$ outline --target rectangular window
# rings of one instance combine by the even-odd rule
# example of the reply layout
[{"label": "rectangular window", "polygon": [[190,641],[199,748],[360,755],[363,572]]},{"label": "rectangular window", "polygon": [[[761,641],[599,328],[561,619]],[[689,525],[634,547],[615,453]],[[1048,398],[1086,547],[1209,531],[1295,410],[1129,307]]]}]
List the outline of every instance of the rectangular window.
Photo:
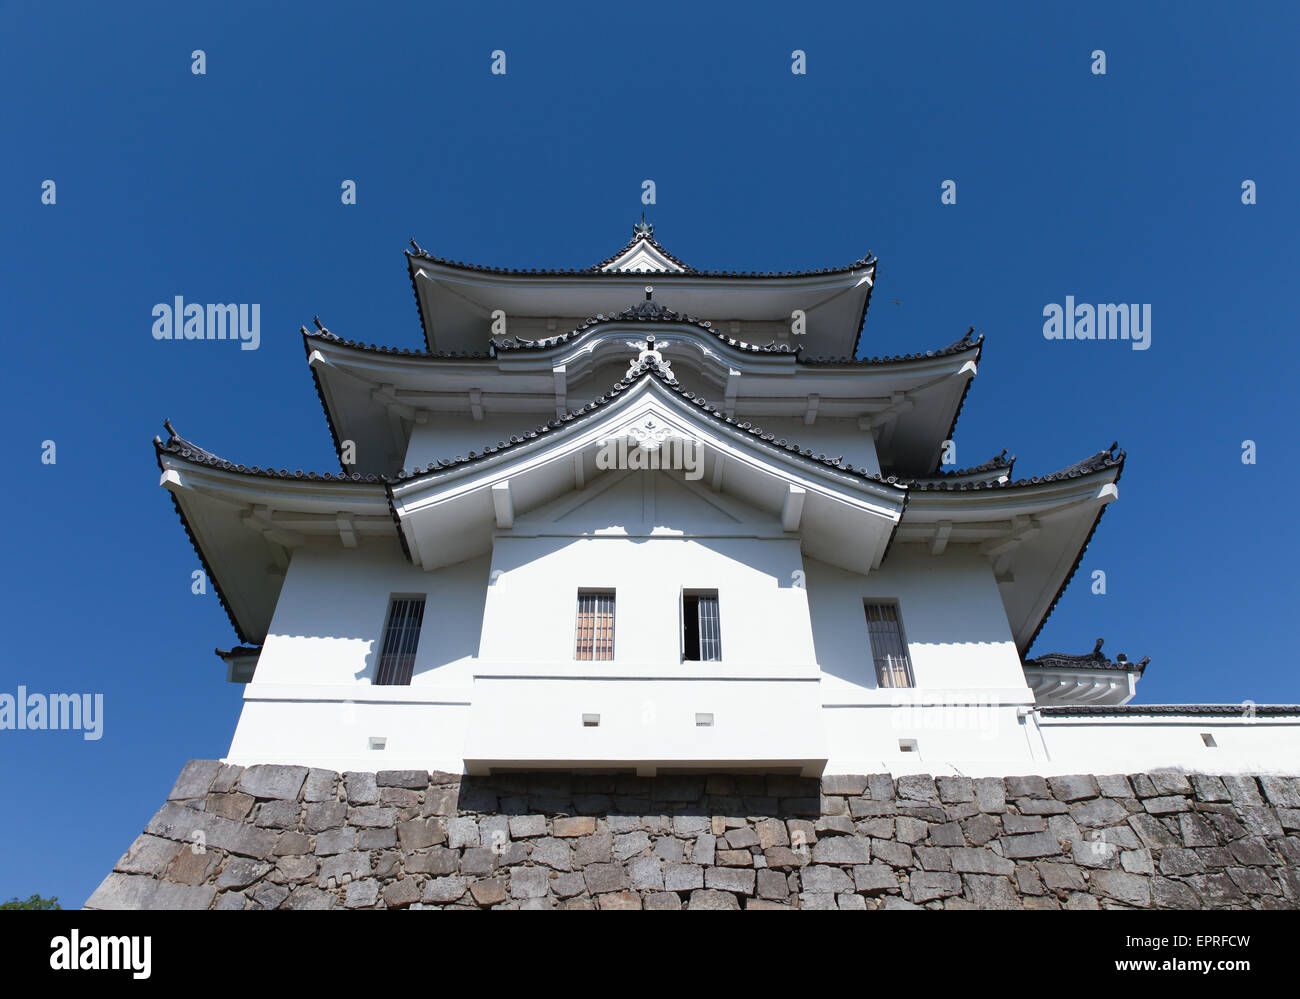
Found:
[{"label": "rectangular window", "polygon": [[388,620],[384,635],[375,683],[379,685],[410,685],[423,620],[425,597],[393,597],[390,603]]},{"label": "rectangular window", "polygon": [[910,687],[914,685],[906,644],[903,637],[897,606],[891,603],[866,603],[865,608],[870,641],[879,687],[886,688]]},{"label": "rectangular window", "polygon": [[720,623],[717,591],[683,592],[682,603],[682,661],[721,661]]},{"label": "rectangular window", "polygon": [[615,596],[614,592],[579,591],[575,649],[575,659],[582,661],[611,661],[614,657],[614,628]]}]

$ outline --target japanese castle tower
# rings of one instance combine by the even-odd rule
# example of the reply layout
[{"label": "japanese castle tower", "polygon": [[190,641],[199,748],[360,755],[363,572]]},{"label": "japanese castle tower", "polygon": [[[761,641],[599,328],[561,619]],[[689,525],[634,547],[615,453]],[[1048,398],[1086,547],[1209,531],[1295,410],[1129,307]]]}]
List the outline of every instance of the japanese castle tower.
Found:
[{"label": "japanese castle tower", "polygon": [[949,773],[983,775],[1122,772],[1168,766],[1219,773],[1294,770],[1300,754],[1300,716],[1293,707],[1129,704],[1146,664],[1104,654],[1027,656],[1112,501],[1125,458],[1115,444],[1051,474],[1017,479],[1006,452],[972,468],[947,471],[940,463],[980,360],[982,339],[970,332],[945,347],[891,358],[857,356],[877,266],[871,255],[841,268],[783,274],[699,271],[667,252],[643,218],[626,247],[586,270],[517,271],[452,262],[415,247],[406,253],[426,350],[366,346],[317,327],[302,333],[306,357],[341,463],[340,473],[307,473],[232,464],[173,432],[155,444],[162,480],[243,645],[218,653],[246,694],[227,762],[302,764],[335,770],[435,769],[473,774],[555,769],[607,772],[762,771],[781,774]]}]

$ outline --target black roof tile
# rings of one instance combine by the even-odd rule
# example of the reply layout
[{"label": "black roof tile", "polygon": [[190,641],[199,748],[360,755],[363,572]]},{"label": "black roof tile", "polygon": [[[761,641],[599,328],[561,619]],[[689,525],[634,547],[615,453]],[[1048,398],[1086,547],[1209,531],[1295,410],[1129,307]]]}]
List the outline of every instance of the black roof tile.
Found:
[{"label": "black roof tile", "polygon": [[482,460],[514,447],[528,443],[574,420],[583,418],[597,411],[644,377],[655,376],[667,387],[706,412],[714,419],[746,432],[771,446],[794,454],[802,459],[902,490],[906,488],[893,477],[887,477],[844,463],[842,456],[832,458],[824,454],[815,454],[809,449],[766,432],[760,427],[730,417],[694,393],[684,389],[653,360],[646,360],[633,369],[610,390],[586,405],[528,431],[488,447],[481,453],[472,450],[468,455],[438,461],[422,468],[398,472],[393,481],[400,482],[438,473],[456,466]]},{"label": "black roof tile", "polygon": [[1300,715],[1300,705],[1287,705],[1283,704],[1259,705],[1247,702],[1234,704],[1189,704],[1064,705],[1042,706],[1037,709],[1041,714],[1048,716],[1114,716],[1171,715],[1259,717]]},{"label": "black roof tile", "polygon": [[1150,660],[1148,656],[1135,663],[1128,661],[1124,653],[1120,653],[1113,662],[1102,654],[1103,639],[1099,638],[1096,642],[1094,649],[1091,653],[1080,655],[1060,653],[1046,653],[1034,658],[1023,660],[1024,668],[1046,669],[1134,671],[1142,674]]}]

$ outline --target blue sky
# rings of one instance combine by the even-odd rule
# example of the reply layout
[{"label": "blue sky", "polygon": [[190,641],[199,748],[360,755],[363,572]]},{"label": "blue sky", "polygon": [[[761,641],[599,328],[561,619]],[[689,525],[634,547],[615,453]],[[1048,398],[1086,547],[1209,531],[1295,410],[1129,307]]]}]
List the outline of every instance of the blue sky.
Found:
[{"label": "blue sky", "polygon": [[[1153,657],[1138,700],[1300,702],[1293,666],[1296,583],[1294,297],[1289,279],[1297,248],[1297,8],[1287,5],[1136,4],[854,5],[459,5],[428,3],[382,5],[106,5],[10,3],[0,7],[0,166],[6,227],[0,244],[6,360],[0,404],[8,439],[9,485],[0,501],[6,546],[0,691],[102,692],[105,736],[86,742],[75,732],[1,732],[0,898],[39,892],[79,906],[158,807],[184,761],[227,751],[242,695],[210,650],[237,642],[215,596],[189,592],[197,561],[159,480],[150,442],[168,416],[182,434],[236,462],[320,470],[337,468],[296,330],[315,315],[345,337],[413,348],[423,343],[402,254],[408,238],[453,259],[515,267],[587,267],[627,241],[645,178],[657,182],[656,236],[698,268],[784,270],[845,264],[872,250],[881,263],[862,348],[871,355],[941,348],[973,325],[988,341],[956,434],[960,465],[1011,449],[1023,476],[1053,471],[1119,440],[1130,456],[1115,503],[1034,650],[1086,651],[1103,634],[1109,651]],[[153,341],[151,307],[179,295],[192,302],[260,302],[262,347]],[[1070,294],[1078,301],[1151,303],[1152,346],[1044,340],[1042,308]],[[358,204],[340,205],[342,180],[358,182]],[[1107,595],[1089,593],[1091,570],[1107,572]],[[507,52],[506,76],[489,74],[492,50]],[[957,181],[957,205],[939,204],[945,179]],[[807,52],[807,75],[790,73],[792,50]],[[1244,179],[1257,182],[1258,205],[1240,203]],[[190,73],[192,50],[206,51],[207,75]],[[1090,72],[1092,50],[1106,51],[1106,76]],[[56,181],[57,204],[40,204],[43,180]],[[1257,442],[1258,464],[1241,463],[1244,439]],[[41,464],[42,441],[56,441],[57,464]]]}]

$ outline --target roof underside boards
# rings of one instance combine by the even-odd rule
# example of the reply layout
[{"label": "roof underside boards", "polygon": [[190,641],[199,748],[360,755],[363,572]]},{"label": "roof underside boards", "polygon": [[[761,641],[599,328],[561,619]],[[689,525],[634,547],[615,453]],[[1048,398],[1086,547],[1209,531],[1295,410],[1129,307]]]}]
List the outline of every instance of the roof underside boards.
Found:
[{"label": "roof underside boards", "polygon": [[304,333],[304,345],[337,446],[346,439],[355,443],[357,470],[388,474],[401,467],[414,423],[437,420],[438,414],[520,416],[522,426],[534,425],[539,415],[564,412],[599,395],[635,361],[641,347],[653,346],[690,389],[718,400],[727,414],[756,419],[784,417],[812,424],[818,419],[850,419],[865,433],[872,433],[891,470],[903,475],[933,472],[962,398],[977,370],[981,341],[967,337],[939,351],[852,363],[806,363],[789,351],[740,350],[719,333],[688,322],[654,323],[621,320],[597,323],[544,347],[501,349],[491,357],[450,358],[369,348],[325,333]]},{"label": "roof underside boards", "polygon": [[210,580],[242,642],[256,645],[265,639],[293,549],[313,541],[356,547],[363,539],[378,538],[396,544],[397,538],[384,483],[265,470],[233,465],[173,434],[167,442],[155,441],[162,486],[168,490]]},{"label": "roof underside boards", "polygon": [[1137,682],[1141,675],[1136,670],[1118,671],[1086,670],[1041,670],[1025,665],[1025,678],[1038,704],[1125,704],[1135,696]]},{"label": "roof underside boards", "polygon": [[950,545],[971,545],[991,560],[1017,647],[1023,657],[1070,580],[1107,505],[1118,496],[1117,483],[1123,464],[1123,452],[1112,447],[1053,475],[1015,481],[959,482],[911,485],[907,507],[894,543],[925,545],[933,555],[940,555]]},{"label": "roof underside boards", "polygon": [[497,310],[511,323],[537,337],[553,331],[561,319],[619,312],[640,298],[647,284],[675,309],[721,324],[732,322],[765,324],[765,329],[790,328],[796,310],[805,316],[807,349],[814,354],[854,356],[874,280],[875,262],[869,257],[841,269],[789,274],[752,274],[674,270],[511,271],[474,267],[408,251],[409,270],[428,350],[480,351],[486,349]]},{"label": "roof underside boards", "polygon": [[[903,507],[904,489],[869,474],[802,451],[687,396],[656,364],[646,364],[587,409],[462,463],[454,463],[394,482],[391,493],[413,560],[427,569],[458,562],[490,547],[496,531],[511,529],[516,518],[593,483],[602,472],[596,455],[613,442],[653,439],[660,454],[672,454],[677,440],[699,449],[701,476],[692,488],[707,488],[774,516],[814,557],[862,573],[879,564]],[[651,533],[674,533],[671,525],[659,525]],[[678,471],[653,473],[685,477]],[[733,528],[748,535],[751,527]]]},{"label": "roof underside boards", "polygon": [[1133,663],[1121,652],[1113,662],[1102,653],[1103,639],[1098,639],[1092,652],[1084,655],[1048,653],[1024,661],[1024,674],[1038,704],[1101,704],[1114,705],[1127,703],[1136,694],[1136,686],[1150,658]]}]

